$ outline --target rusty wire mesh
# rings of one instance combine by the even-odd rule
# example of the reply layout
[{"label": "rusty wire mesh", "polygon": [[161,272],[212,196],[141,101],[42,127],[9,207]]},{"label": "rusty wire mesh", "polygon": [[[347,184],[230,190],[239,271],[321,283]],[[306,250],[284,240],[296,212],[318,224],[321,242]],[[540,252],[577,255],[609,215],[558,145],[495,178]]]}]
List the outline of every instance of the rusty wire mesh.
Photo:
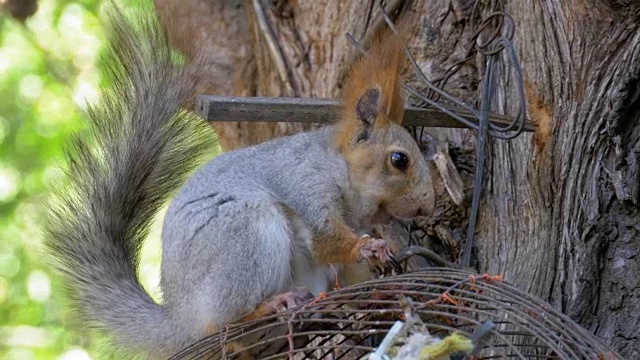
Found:
[{"label": "rusty wire mesh", "polygon": [[497,326],[488,341],[474,359],[621,359],[600,340],[546,303],[504,282],[498,277],[484,276],[461,270],[444,268],[427,268],[404,274],[381,278],[330,292],[323,298],[312,301],[294,311],[282,313],[254,321],[230,325],[215,335],[204,339],[176,355],[172,359],[190,359],[239,358],[244,351],[244,357],[266,359],[366,359],[368,353],[374,350],[394,322],[403,319],[402,297],[411,298],[420,317],[432,335],[443,337],[455,331],[469,336],[476,327],[491,319]]}]

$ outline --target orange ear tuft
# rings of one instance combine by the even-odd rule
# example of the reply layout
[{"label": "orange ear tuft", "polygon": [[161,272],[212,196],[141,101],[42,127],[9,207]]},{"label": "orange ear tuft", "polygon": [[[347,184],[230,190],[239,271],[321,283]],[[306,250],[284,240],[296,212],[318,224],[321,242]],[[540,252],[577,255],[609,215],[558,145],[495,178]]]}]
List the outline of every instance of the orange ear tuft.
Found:
[{"label": "orange ear tuft", "polygon": [[403,41],[401,37],[385,27],[374,36],[365,54],[361,55],[353,64],[346,79],[343,91],[343,115],[341,121],[341,140],[346,144],[358,136],[357,133],[364,127],[384,128],[388,126],[389,122],[402,123],[404,112],[404,99],[400,83],[400,75],[405,58],[403,52]]}]

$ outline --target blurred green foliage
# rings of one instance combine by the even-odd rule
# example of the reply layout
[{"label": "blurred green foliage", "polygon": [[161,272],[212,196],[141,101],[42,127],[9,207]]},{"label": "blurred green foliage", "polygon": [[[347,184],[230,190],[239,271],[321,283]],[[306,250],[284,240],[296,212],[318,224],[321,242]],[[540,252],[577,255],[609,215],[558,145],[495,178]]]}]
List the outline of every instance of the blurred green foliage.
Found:
[{"label": "blurred green foliage", "polygon": [[[96,62],[102,38],[98,14],[101,2],[94,0],[60,1],[40,0],[37,13],[23,25],[5,16],[0,17],[0,359],[90,359],[98,353],[88,339],[70,330],[65,322],[63,293],[43,251],[42,238],[39,226],[46,214],[43,202],[47,195],[47,184],[61,176],[60,166],[63,162],[63,147],[70,133],[81,128],[83,123],[82,110],[86,103],[96,99],[99,78]],[[140,273],[143,283],[157,296],[159,248],[156,240],[146,245]]]}]

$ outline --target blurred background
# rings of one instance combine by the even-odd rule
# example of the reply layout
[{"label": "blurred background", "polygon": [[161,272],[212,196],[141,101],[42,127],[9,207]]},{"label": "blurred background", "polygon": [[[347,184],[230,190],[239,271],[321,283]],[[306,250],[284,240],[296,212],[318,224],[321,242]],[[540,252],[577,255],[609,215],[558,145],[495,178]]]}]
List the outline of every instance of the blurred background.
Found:
[{"label": "blurred background", "polygon": [[[63,293],[43,251],[42,238],[39,226],[46,214],[43,202],[47,199],[47,185],[61,175],[64,144],[71,133],[82,128],[83,121],[82,112],[86,105],[96,99],[99,74],[96,64],[102,40],[99,16],[101,1],[89,0],[72,1],[58,0],[39,0],[37,12],[23,22],[4,12],[0,13],[0,359],[91,359],[100,357],[100,346],[89,342],[89,338],[70,331],[65,320]],[[142,282],[153,295],[158,296],[157,287],[160,255],[157,225],[153,235],[144,250],[140,274]],[[3,7],[10,0],[0,0]]]}]

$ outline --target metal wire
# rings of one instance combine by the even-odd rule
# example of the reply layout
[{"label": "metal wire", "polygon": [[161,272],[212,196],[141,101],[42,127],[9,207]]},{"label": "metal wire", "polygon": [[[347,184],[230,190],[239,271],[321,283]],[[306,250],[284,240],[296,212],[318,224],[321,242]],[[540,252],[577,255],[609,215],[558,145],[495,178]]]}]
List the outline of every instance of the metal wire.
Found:
[{"label": "metal wire", "polygon": [[[476,166],[474,178],[471,212],[467,232],[465,246],[462,254],[461,267],[467,267],[471,266],[471,258],[481,195],[488,137],[506,140],[510,140],[519,136],[524,130],[526,118],[526,103],[522,73],[516,51],[512,41],[515,30],[515,20],[507,13],[500,11],[489,14],[471,36],[471,44],[466,52],[466,56],[449,67],[441,78],[431,81],[427,78],[406,46],[404,50],[418,78],[429,90],[426,95],[406,84],[402,85],[407,91],[422,101],[415,106],[425,107],[432,106],[447,114],[470,128],[477,130],[476,153]],[[504,51],[512,68],[518,94],[518,110],[516,115],[508,125],[500,126],[489,121],[491,105],[495,94],[496,62]],[[448,80],[467,62],[474,59],[474,52],[481,54],[486,64],[481,92],[480,110],[447,93],[444,89]],[[395,26],[380,1],[379,5],[382,15],[390,28],[396,32]],[[460,108],[465,110],[477,119],[477,123],[455,113]],[[476,2],[471,17],[472,29],[475,29],[475,22],[479,12],[478,2]],[[447,107],[440,99],[444,99],[457,106],[457,109]],[[480,37],[485,31],[490,31],[485,42],[480,42]],[[348,35],[350,42],[357,44],[354,38]],[[416,140],[420,143],[422,139],[422,134]]]},{"label": "metal wire", "polygon": [[[377,279],[346,288],[335,290],[322,299],[311,301],[300,308],[254,321],[230,325],[218,334],[204,339],[171,358],[178,359],[236,358],[247,351],[254,357],[264,359],[310,359],[337,358],[361,359],[374,349],[392,325],[403,318],[403,298],[409,298],[431,335],[444,336],[457,331],[469,337],[474,329],[489,320],[497,325],[491,331],[491,338],[475,355],[474,359],[622,359],[598,339],[546,303],[504,282],[498,277],[476,274],[462,270],[443,268],[428,268],[391,277]],[[243,347],[229,347],[230,343],[243,344]]]}]

